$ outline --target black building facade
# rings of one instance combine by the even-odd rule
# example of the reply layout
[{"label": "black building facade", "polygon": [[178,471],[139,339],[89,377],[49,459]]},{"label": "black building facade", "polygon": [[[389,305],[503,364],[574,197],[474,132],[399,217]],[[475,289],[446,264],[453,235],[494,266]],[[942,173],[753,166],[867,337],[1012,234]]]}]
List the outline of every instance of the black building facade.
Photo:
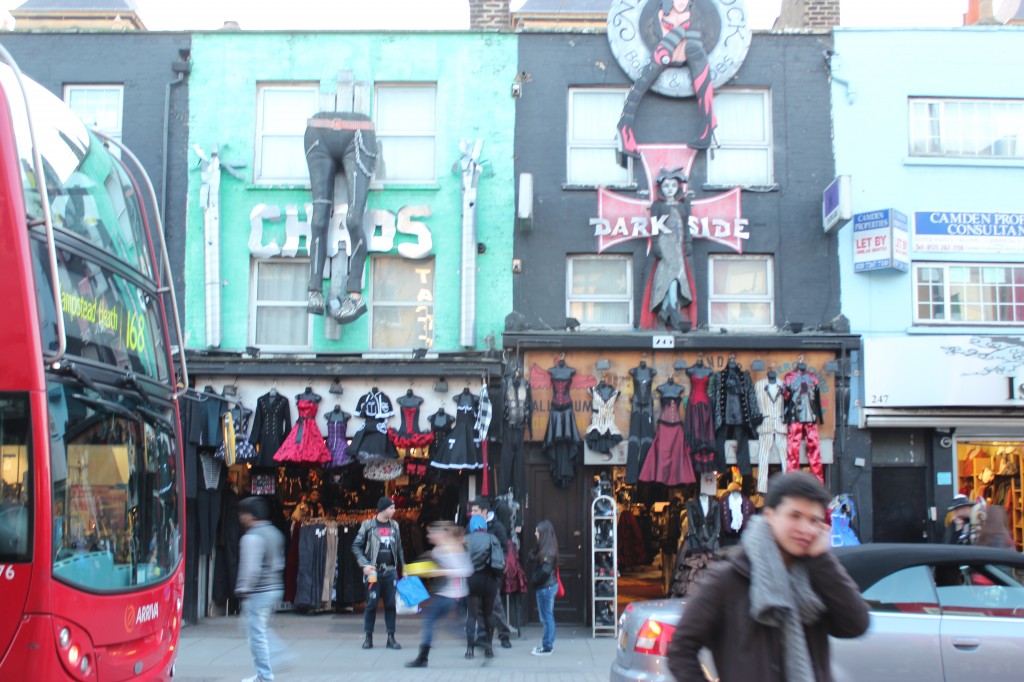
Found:
[{"label": "black building facade", "polygon": [[[698,126],[697,100],[646,93],[637,110],[632,129],[644,155],[616,176],[615,128],[632,82],[619,65],[606,34],[576,33],[520,34],[520,71],[512,92],[518,97],[516,122],[517,229],[515,239],[514,311],[509,318],[503,345],[533,382],[533,440],[527,435],[525,455],[528,490],[527,526],[547,517],[555,522],[563,553],[562,578],[568,590],[587,591],[592,571],[587,527],[592,476],[608,470],[614,480],[629,472],[628,440],[634,385],[629,370],[645,365],[656,370],[654,386],[672,378],[692,391],[686,371],[701,362],[719,372],[734,360],[757,382],[775,369],[779,381],[802,362],[820,381],[823,421],[818,424],[825,481],[834,492],[854,492],[859,479],[853,462],[861,445],[859,432],[846,426],[850,355],[860,345],[840,313],[837,243],[822,228],[822,192],[834,177],[826,53],[831,39],[829,32],[753,33],[746,57],[733,78],[715,88],[716,141],[708,151],[697,151],[687,178],[692,198],[692,278],[695,303],[683,308],[690,321],[671,330],[652,318],[648,284],[654,260],[650,203],[656,198],[648,184],[667,163],[683,158],[658,148],[685,145]],[[543,443],[553,396],[548,370],[562,362],[576,370],[570,392],[581,435],[591,422],[591,387],[603,380],[619,390],[614,419],[625,440],[612,456],[586,452],[568,488],[553,484]],[[619,502],[638,502],[644,514],[677,496],[694,497],[701,479],[692,485],[668,485],[656,480],[626,488]],[[743,492],[756,496],[758,475],[744,475]],[[750,461],[757,468],[757,433],[750,439]],[[563,616],[587,621],[592,614],[566,611]],[[724,489],[732,477],[721,476],[717,488]],[[726,446],[728,463],[734,462],[730,444]]]}]

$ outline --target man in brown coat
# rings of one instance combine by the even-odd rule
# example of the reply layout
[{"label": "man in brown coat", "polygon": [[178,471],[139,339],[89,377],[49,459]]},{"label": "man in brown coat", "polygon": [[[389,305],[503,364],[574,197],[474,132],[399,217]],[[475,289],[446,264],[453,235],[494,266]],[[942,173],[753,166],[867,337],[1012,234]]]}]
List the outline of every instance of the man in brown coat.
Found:
[{"label": "man in brown coat", "polygon": [[769,482],[763,517],[751,519],[738,547],[732,550],[697,584],[694,596],[688,601],[668,649],[668,665],[677,682],[695,682],[705,680],[697,654],[705,646],[711,651],[721,682],[831,682],[828,636],[851,638],[864,634],[869,624],[868,608],[855,584],[829,550],[830,537],[825,519],[829,495],[814,476],[800,471],[775,475]]}]

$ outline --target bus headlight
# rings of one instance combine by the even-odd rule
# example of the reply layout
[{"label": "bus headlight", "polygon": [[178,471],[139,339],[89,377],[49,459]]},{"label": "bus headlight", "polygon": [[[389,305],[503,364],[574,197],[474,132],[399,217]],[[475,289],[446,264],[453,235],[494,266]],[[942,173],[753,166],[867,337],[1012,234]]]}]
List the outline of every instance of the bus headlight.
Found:
[{"label": "bus headlight", "polygon": [[67,655],[69,663],[73,666],[77,665],[79,661],[79,657],[80,653],[77,645],[72,645],[68,651]]},{"label": "bus headlight", "polygon": [[59,644],[62,649],[67,648],[70,643],[71,635],[70,631],[67,627],[63,627],[59,632]]},{"label": "bus headlight", "polygon": [[81,659],[81,663],[79,667],[80,670],[83,675],[88,675],[90,670],[90,660],[88,656],[86,656]]}]

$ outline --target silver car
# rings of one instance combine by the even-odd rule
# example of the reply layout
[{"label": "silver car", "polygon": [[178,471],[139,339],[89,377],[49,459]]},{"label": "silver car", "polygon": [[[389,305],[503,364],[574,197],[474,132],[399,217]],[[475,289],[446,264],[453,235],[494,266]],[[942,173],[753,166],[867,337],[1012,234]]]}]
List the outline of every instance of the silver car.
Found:
[{"label": "silver car", "polygon": [[[975,679],[987,682],[1020,682],[1024,677],[1024,555],[1001,549],[950,545],[870,544],[833,550],[861,590],[871,609],[871,624],[867,633],[858,639],[831,639],[832,669],[836,682],[885,681],[957,682]],[[664,654],[680,617],[685,617],[685,600],[666,599],[631,603],[620,618],[618,645],[610,676],[612,682],[631,680],[659,682],[672,680]],[[708,680],[717,679],[710,657],[702,652]]]}]

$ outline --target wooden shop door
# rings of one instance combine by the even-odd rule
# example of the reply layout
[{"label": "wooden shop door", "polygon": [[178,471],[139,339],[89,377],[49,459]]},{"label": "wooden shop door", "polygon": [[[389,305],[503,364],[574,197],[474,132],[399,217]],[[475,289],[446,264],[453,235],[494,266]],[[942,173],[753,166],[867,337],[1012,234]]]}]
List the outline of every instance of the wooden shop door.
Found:
[{"label": "wooden shop door", "polygon": [[[538,522],[545,519],[552,523],[559,545],[561,578],[567,595],[555,601],[555,623],[585,623],[590,586],[590,576],[586,573],[589,563],[586,556],[589,549],[587,498],[587,476],[585,467],[581,467],[569,488],[561,490],[554,485],[547,463],[530,461],[528,468],[528,501],[524,511],[523,544],[523,558],[529,580],[528,556],[536,546],[535,529]],[[532,585],[528,597],[530,622],[539,623]]]}]

